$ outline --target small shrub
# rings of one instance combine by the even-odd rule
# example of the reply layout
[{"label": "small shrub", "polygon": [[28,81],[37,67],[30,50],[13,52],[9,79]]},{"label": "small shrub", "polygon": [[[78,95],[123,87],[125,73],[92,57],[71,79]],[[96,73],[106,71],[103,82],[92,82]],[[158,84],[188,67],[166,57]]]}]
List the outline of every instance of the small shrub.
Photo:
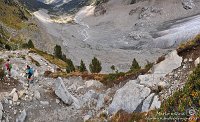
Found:
[{"label": "small shrub", "polygon": [[51,75],[53,73],[50,71],[45,71],[44,74],[45,77],[47,77]]},{"label": "small shrub", "polygon": [[134,58],[132,62],[132,67],[131,65],[130,71],[137,71],[141,69],[141,68],[138,63],[136,59]]},{"label": "small shrub", "polygon": [[147,60],[147,64],[145,66],[145,70],[149,71],[147,70],[149,70],[153,67],[154,63],[152,63]]},{"label": "small shrub", "polygon": [[113,65],[110,67],[113,72],[116,70],[115,66]]},{"label": "small shrub", "polygon": [[10,45],[6,44],[5,47],[5,49],[10,50],[12,49]]},{"label": "small shrub", "polygon": [[165,60],[165,56],[162,56],[158,58],[156,62],[156,64],[157,64]]}]

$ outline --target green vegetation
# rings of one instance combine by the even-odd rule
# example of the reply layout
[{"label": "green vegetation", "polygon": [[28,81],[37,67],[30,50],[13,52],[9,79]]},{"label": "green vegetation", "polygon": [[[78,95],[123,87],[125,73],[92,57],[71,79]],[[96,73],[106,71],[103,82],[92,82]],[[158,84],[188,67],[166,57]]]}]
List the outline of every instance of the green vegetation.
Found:
[{"label": "green vegetation", "polygon": [[84,72],[87,71],[85,64],[82,59],[80,65],[79,70],[80,72]]},{"label": "green vegetation", "polygon": [[34,48],[34,45],[31,39],[30,41],[29,39],[28,43],[27,43],[29,48]]},{"label": "green vegetation", "polygon": [[101,63],[95,56],[92,60],[91,65],[90,63],[89,68],[91,72],[92,73],[100,73],[102,69],[101,64]]},{"label": "green vegetation", "polygon": [[110,67],[113,72],[116,70],[115,66],[113,65]]},{"label": "green vegetation", "polygon": [[188,51],[195,48],[196,47],[200,45],[200,34],[199,34],[194,38],[192,39],[187,41],[186,43],[182,43],[177,49],[177,51],[179,54],[183,52]]},{"label": "green vegetation", "polygon": [[0,3],[0,21],[7,25],[8,26],[9,26],[16,29],[20,29],[26,26],[26,24],[24,22],[25,20],[26,22],[31,15],[27,12],[28,11],[17,3],[12,0],[1,0]]},{"label": "green vegetation", "polygon": [[64,61],[60,59],[55,57],[55,56],[42,51],[34,48],[35,49],[30,49],[30,52],[39,54],[40,55],[45,58],[45,59],[51,63],[56,65],[61,68],[66,68],[67,67],[67,63]]},{"label": "green vegetation", "polygon": [[138,63],[136,59],[134,58],[132,62],[132,67],[131,65],[130,71],[134,71],[132,72],[140,70],[141,68]]},{"label": "green vegetation", "polygon": [[60,59],[62,59],[62,50],[60,45],[56,45],[54,48],[54,56]]},{"label": "green vegetation", "polygon": [[[198,109],[197,110],[198,112],[196,116],[200,117],[200,83],[200,65],[198,65],[198,66],[193,72],[190,76],[187,83],[185,84],[184,88],[174,93],[173,96],[169,97],[167,100],[162,103],[161,108],[159,111],[159,112],[163,112],[174,113],[174,112],[185,113],[187,109],[192,108]],[[185,114],[180,117],[188,117]],[[169,117],[171,117],[170,115]]]},{"label": "green vegetation", "polygon": [[74,72],[75,72],[75,67],[71,59],[69,59],[65,62],[69,65],[66,67],[66,71],[67,73]]}]

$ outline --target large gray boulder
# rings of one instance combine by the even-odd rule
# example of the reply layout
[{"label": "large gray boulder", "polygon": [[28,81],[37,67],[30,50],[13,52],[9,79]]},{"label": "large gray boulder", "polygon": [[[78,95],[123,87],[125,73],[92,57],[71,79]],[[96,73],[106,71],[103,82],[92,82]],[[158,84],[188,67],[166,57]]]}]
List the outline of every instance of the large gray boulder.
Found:
[{"label": "large gray boulder", "polygon": [[56,79],[55,84],[55,93],[65,104],[70,105],[73,103],[73,99],[72,96],[67,90],[64,84],[62,79],[60,77]]},{"label": "large gray boulder", "polygon": [[166,75],[170,73],[175,69],[176,69],[181,66],[182,62],[182,57],[180,57],[177,53],[177,51],[172,51],[172,52],[165,56],[165,60],[153,66],[152,71],[153,69],[153,73],[151,74],[140,75],[138,78],[139,83],[145,86],[149,87],[154,90],[158,87],[160,86],[160,87],[164,88],[168,86],[168,83],[161,81],[162,78],[166,76]]},{"label": "large gray boulder", "polygon": [[144,101],[142,107],[142,112],[148,112],[149,109],[151,105],[151,103],[155,94],[156,93],[153,93],[149,95]]},{"label": "large gray boulder", "polygon": [[133,80],[131,80],[123,86],[123,87],[116,91],[116,92],[113,99],[112,103],[110,105],[108,110],[109,114],[111,114],[115,113],[119,110],[125,110],[125,111],[130,113],[136,110],[136,109],[145,98],[150,94],[151,90],[148,88],[142,85],[137,84],[137,81]]}]

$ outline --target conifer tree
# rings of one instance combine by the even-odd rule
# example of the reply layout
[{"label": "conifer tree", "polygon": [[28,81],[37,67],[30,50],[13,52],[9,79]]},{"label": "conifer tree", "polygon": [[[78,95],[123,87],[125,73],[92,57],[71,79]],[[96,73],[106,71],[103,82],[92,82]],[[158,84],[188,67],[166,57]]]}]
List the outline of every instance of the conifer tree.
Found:
[{"label": "conifer tree", "polygon": [[85,64],[82,59],[80,65],[79,70],[80,72],[84,72],[87,71]]},{"label": "conifer tree", "polygon": [[89,66],[89,68],[92,74],[93,73],[97,73],[101,72],[102,69],[101,64],[101,63],[95,56],[92,60],[92,61]]},{"label": "conifer tree", "polygon": [[132,62],[132,65],[130,69],[132,71],[136,71],[141,69],[141,68],[138,63],[136,59],[134,58]]}]

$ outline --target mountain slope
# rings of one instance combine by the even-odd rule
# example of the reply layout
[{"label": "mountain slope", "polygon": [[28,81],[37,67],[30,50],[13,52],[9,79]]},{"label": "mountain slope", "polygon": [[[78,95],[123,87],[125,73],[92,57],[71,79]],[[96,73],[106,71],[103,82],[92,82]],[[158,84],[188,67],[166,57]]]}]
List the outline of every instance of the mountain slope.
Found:
[{"label": "mountain slope", "polygon": [[0,3],[0,21],[4,23],[8,26],[19,29],[23,27],[24,25],[23,21],[27,21],[30,16],[29,12],[19,4],[18,3],[11,0],[4,0],[6,1],[1,0]]}]

